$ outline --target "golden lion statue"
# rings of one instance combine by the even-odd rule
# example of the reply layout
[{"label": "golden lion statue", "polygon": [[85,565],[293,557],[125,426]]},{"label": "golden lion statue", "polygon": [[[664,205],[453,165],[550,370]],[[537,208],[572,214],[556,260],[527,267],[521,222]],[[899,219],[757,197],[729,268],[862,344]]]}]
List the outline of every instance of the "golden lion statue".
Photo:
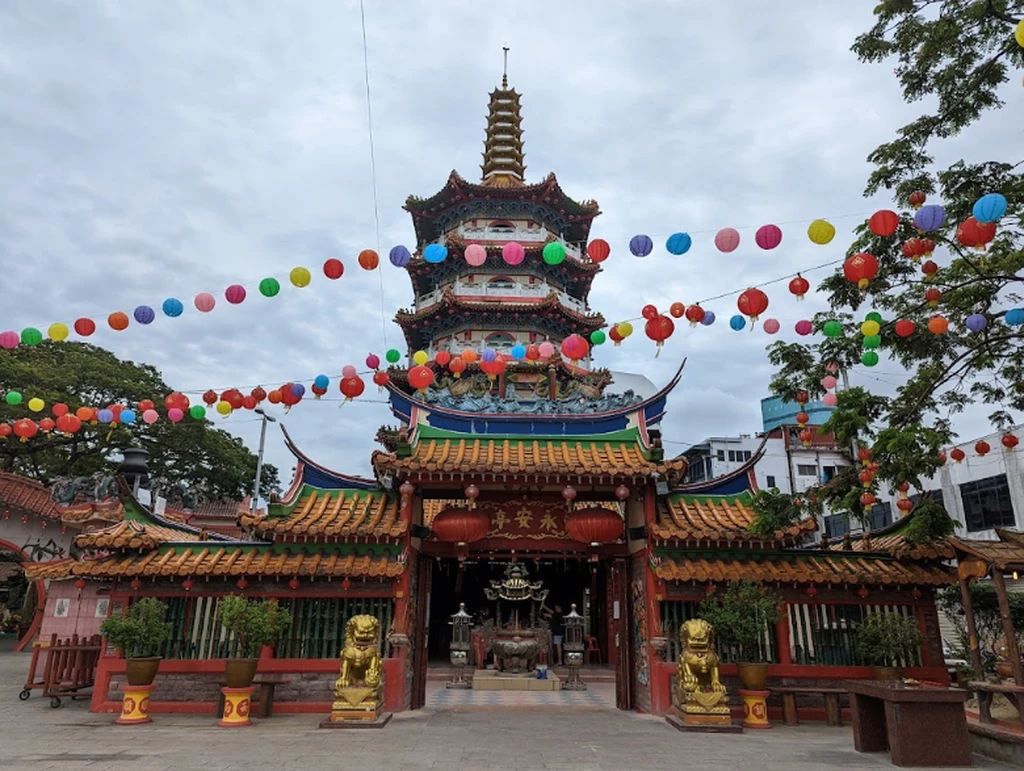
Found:
[{"label": "golden lion statue", "polygon": [[368,615],[355,615],[346,623],[345,644],[340,654],[341,662],[340,676],[335,683],[335,694],[346,688],[358,687],[375,688],[381,684],[382,678],[381,656],[379,648],[380,624],[376,617]]},{"label": "golden lion statue", "polygon": [[726,689],[720,681],[719,668],[719,658],[713,649],[714,629],[708,622],[702,619],[692,619],[685,622],[680,629],[681,652],[679,656],[677,668],[678,682],[678,700],[684,712],[694,714],[728,714],[729,710],[726,704]]}]

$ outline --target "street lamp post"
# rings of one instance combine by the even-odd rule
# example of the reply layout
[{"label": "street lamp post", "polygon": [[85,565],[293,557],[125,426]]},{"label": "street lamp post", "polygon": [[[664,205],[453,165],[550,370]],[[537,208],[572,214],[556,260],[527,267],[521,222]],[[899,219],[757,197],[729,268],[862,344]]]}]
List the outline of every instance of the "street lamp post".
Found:
[{"label": "street lamp post", "polygon": [[257,408],[253,411],[260,415],[262,420],[255,480],[255,486],[251,504],[251,512],[254,516],[257,510],[261,481],[265,443],[267,426],[268,422],[277,422],[277,419],[269,415],[261,408]]}]

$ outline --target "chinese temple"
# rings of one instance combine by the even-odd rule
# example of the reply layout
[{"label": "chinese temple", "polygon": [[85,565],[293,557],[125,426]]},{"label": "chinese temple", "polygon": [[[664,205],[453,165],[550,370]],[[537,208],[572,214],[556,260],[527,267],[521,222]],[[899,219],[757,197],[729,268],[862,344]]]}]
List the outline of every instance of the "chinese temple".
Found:
[{"label": "chinese temple", "polygon": [[[505,619],[490,598],[510,596],[503,581],[513,580],[534,604],[567,613],[574,603],[584,619],[587,671],[602,669],[615,679],[617,707],[663,714],[670,709],[681,626],[714,588],[742,578],[770,586],[784,599],[784,613],[764,633],[771,682],[818,684],[872,674],[852,643],[852,633],[867,611],[914,617],[927,638],[907,675],[946,682],[933,593],[955,579],[941,551],[908,549],[898,532],[876,542],[813,546],[816,523],[810,518],[764,539],[751,534],[754,468],[764,448],[735,473],[698,484],[682,484],[686,459],[665,456],[659,426],[685,367],[662,387],[632,390],[638,382],[595,367],[589,349],[570,359],[560,344],[574,335],[585,338],[606,324],[587,299],[600,267],[585,250],[598,204],[571,200],[551,173],[535,184],[526,180],[520,95],[504,80],[490,97],[480,182],[470,182],[453,171],[438,194],[407,200],[418,246],[405,266],[414,288],[414,306],[396,315],[410,351],[427,351],[429,377],[392,367],[386,388],[397,426],[381,428],[370,479],[332,471],[305,454],[285,431],[285,442],[297,461],[291,487],[262,512],[240,514],[241,538],[156,515],[122,487],[123,520],[76,537],[78,557],[29,565],[32,578],[74,582],[81,597],[108,596],[112,612],[141,595],[165,600],[174,630],[161,665],[150,711],[213,712],[230,640],[216,619],[221,596],[277,597],[293,619],[258,671],[288,678],[277,690],[277,711],[327,713],[346,621],[355,613],[376,616],[384,633],[385,701],[391,711],[425,706],[429,669],[447,665],[452,619],[462,604],[477,624],[470,665],[483,671]],[[92,709],[116,712],[126,664],[111,652],[100,660]],[[524,610],[514,622],[539,640],[530,662],[556,664],[547,624]],[[735,677],[735,660],[723,649],[722,677]],[[823,718],[821,705],[800,704],[802,716]],[[425,258],[428,249],[447,250],[440,262]]]}]

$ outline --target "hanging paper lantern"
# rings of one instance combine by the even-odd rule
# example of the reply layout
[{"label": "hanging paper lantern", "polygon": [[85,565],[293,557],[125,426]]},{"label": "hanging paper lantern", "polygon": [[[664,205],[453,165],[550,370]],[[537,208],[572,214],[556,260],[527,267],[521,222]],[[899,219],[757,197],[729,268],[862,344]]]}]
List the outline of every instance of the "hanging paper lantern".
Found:
[{"label": "hanging paper lantern", "polygon": [[864,365],[868,367],[873,367],[877,365],[879,361],[879,354],[872,350],[867,350],[862,353],[861,360]]},{"label": "hanging paper lantern", "polygon": [[358,373],[356,367],[351,364],[347,364],[342,369],[342,377],[355,377]]},{"label": "hanging paper lantern", "polygon": [[705,310],[697,303],[686,308],[685,312],[685,316],[690,323],[691,327],[695,327],[699,323],[700,323],[705,316]]},{"label": "hanging paper lantern", "polygon": [[648,235],[639,234],[630,239],[629,245],[629,249],[634,256],[640,257],[644,257],[650,254],[653,249],[653,242]]},{"label": "hanging paper lantern", "polygon": [[257,403],[258,404],[265,400],[267,397],[267,392],[260,386],[256,386],[258,387],[253,388],[250,394]]},{"label": "hanging paper lantern", "polygon": [[47,335],[50,339],[58,342],[66,340],[69,334],[69,329],[65,323],[57,322],[50,325],[47,331]]},{"label": "hanging paper lantern", "polygon": [[386,371],[378,371],[373,374],[372,381],[378,386],[378,390],[382,391],[385,386],[389,383],[390,377]]},{"label": "hanging paper lantern", "polygon": [[985,456],[991,449],[990,445],[986,442],[982,440],[976,443],[975,450],[979,456]]},{"label": "hanging paper lantern", "polygon": [[82,422],[94,421],[95,419],[94,411],[91,407],[82,406],[77,409],[75,413],[76,417]]},{"label": "hanging paper lantern", "polygon": [[1012,434],[1006,434],[1001,438],[1001,442],[1006,449],[1011,450],[1016,447],[1019,443],[1019,438]]},{"label": "hanging paper lantern", "polygon": [[478,244],[472,244],[467,246],[464,252],[464,257],[466,261],[470,266],[477,267],[482,266],[486,261],[487,256],[486,249],[482,246]]},{"label": "hanging paper lantern", "polygon": [[880,347],[881,343],[881,335],[865,336],[863,342],[864,347],[868,349],[875,349]]},{"label": "hanging paper lantern", "polygon": [[9,350],[17,348],[20,343],[20,335],[14,331],[9,330],[0,334],[0,346]]},{"label": "hanging paper lantern", "polygon": [[915,209],[919,209],[926,202],[926,194],[922,191],[918,190],[911,193],[908,199],[909,204]]},{"label": "hanging paper lantern", "polygon": [[781,229],[772,223],[759,227],[755,234],[755,243],[764,250],[770,250],[776,248],[781,243],[783,236]]},{"label": "hanging paper lantern", "polygon": [[[418,365],[425,365],[429,360],[429,356],[426,351],[421,350],[414,352],[413,359],[414,363]],[[493,351],[492,354],[493,357]]]},{"label": "hanging paper lantern", "polygon": [[899,218],[895,211],[888,210],[879,210],[872,215],[869,220],[869,228],[874,235],[881,237],[887,237],[891,236],[897,231],[899,224]]},{"label": "hanging paper lantern", "polygon": [[938,271],[939,267],[934,261],[928,260],[922,265],[922,273],[926,276],[926,280],[932,278]]},{"label": "hanging paper lantern", "polygon": [[866,320],[873,321],[880,324],[883,322],[883,318],[880,313],[876,311],[872,311],[866,314]]},{"label": "hanging paper lantern", "polygon": [[322,270],[326,278],[332,280],[336,280],[341,278],[344,272],[344,265],[338,258],[328,258],[323,265]]},{"label": "hanging paper lantern", "polygon": [[163,312],[167,317],[174,318],[182,315],[184,308],[183,303],[175,298],[171,297],[164,300],[161,307]]},{"label": "hanging paper lantern", "polygon": [[37,424],[33,421],[24,417],[14,423],[12,429],[14,434],[20,438],[22,442],[26,442],[37,434],[38,430]]},{"label": "hanging paper lantern", "polygon": [[411,261],[411,254],[408,248],[403,245],[396,245],[389,251],[389,261],[396,267],[405,267]]},{"label": "hanging paper lantern", "polygon": [[202,397],[204,401],[207,405],[212,406],[219,400],[219,396],[216,391],[210,389],[205,392]]},{"label": "hanging paper lantern", "polygon": [[396,349],[389,349],[386,353],[385,357],[388,362],[392,364],[396,363],[400,360],[401,356],[400,352]]},{"label": "hanging paper lantern", "polygon": [[206,413],[206,409],[201,405],[194,405],[189,408],[189,413],[192,418],[196,420],[201,420],[205,418]]},{"label": "hanging paper lantern", "polygon": [[342,379],[339,384],[339,389],[346,398],[346,400],[357,398],[362,394],[365,388],[365,383],[359,376]]},{"label": "hanging paper lantern", "polygon": [[[497,352],[490,348],[487,348],[482,351],[481,357],[482,361],[488,363],[493,362],[497,357]],[[414,355],[414,360],[418,364],[425,364],[427,361],[416,361],[416,357]]]},{"label": "hanging paper lantern", "polygon": [[[443,367],[447,365],[452,358],[450,353],[446,350],[440,350],[435,355],[434,360],[439,366]],[[512,346],[514,351],[516,346]]]},{"label": "hanging paper lantern", "polygon": [[794,329],[797,334],[803,336],[810,335],[813,331],[813,325],[811,321],[807,320],[801,320],[796,323]]},{"label": "hanging paper lantern", "polygon": [[40,397],[34,397],[29,400],[27,405],[29,410],[33,412],[41,412],[45,407],[45,403]]},{"label": "hanging paper lantern", "polygon": [[562,263],[566,257],[566,253],[564,245],[559,242],[550,242],[545,245],[542,251],[542,257],[545,263],[553,266]]},{"label": "hanging paper lantern", "polygon": [[408,375],[408,382],[422,394],[430,386],[434,379],[434,373],[429,367],[421,365],[416,365],[409,370]]},{"label": "hanging paper lantern", "polygon": [[311,281],[311,272],[306,268],[302,266],[297,266],[292,269],[289,274],[289,279],[293,286],[300,288],[308,286]]},{"label": "hanging paper lantern", "polygon": [[379,257],[376,251],[369,249],[365,249],[360,252],[357,258],[357,261],[361,268],[367,271],[375,270],[379,264]]},{"label": "hanging paper lantern", "polygon": [[865,470],[860,471],[858,475],[859,480],[865,488],[870,487],[872,482],[874,478],[874,474],[868,469],[863,469]]},{"label": "hanging paper lantern", "polygon": [[987,318],[981,314],[970,314],[966,320],[966,325],[969,330],[976,333],[985,329],[988,324]]},{"label": "hanging paper lantern", "polygon": [[835,407],[838,403],[838,397],[836,393],[830,393],[823,394],[822,399],[822,403],[826,406],[831,407]]},{"label": "hanging paper lantern", "polygon": [[431,524],[430,529],[438,540],[462,546],[481,540],[486,537],[490,527],[490,519],[487,514],[474,509],[456,508],[450,508],[444,510],[437,515]]},{"label": "hanging paper lantern", "polygon": [[594,507],[572,512],[566,519],[566,531],[573,540],[596,547],[602,544],[614,543],[620,539],[623,533],[623,520],[615,511],[601,507]]},{"label": "hanging paper lantern", "polygon": [[[601,330],[596,330],[590,334],[590,342],[592,346],[602,345],[606,340],[606,334]],[[513,358],[523,358],[521,357],[515,357],[514,353],[516,348],[517,347],[513,347]],[[525,347],[523,351],[525,355]]]},{"label": "hanging paper lantern", "polygon": [[423,251],[423,258],[427,263],[436,264],[444,261],[448,254],[448,250],[444,245],[437,243],[433,243],[426,246]]},{"label": "hanging paper lantern", "polygon": [[108,324],[114,331],[124,331],[129,325],[129,318],[124,312],[114,312],[108,316]]},{"label": "hanging paper lantern", "polygon": [[670,236],[666,242],[666,249],[670,254],[677,255],[685,254],[691,248],[692,240],[688,233],[683,232],[679,232]]},{"label": "hanging paper lantern", "polygon": [[51,409],[52,414],[56,417],[60,417],[68,413],[69,409],[68,405],[64,403],[58,402],[53,405]]},{"label": "hanging paper lantern", "polygon": [[594,262],[599,263],[604,261],[609,257],[611,249],[607,241],[603,239],[595,239],[588,244],[587,249],[587,256]]},{"label": "hanging paper lantern", "polygon": [[761,289],[750,288],[740,294],[737,301],[737,306],[741,313],[749,317],[752,322],[756,321],[761,314],[769,307],[769,301],[767,296]]},{"label": "hanging paper lantern", "polygon": [[700,320],[700,324],[704,326],[710,326],[715,323],[716,318],[716,314],[712,311],[706,311],[702,319]]},{"label": "hanging paper lantern", "polygon": [[730,318],[730,326],[734,331],[738,331],[742,330],[746,326],[746,322],[745,318],[741,315],[737,314]]},{"label": "hanging paper lantern", "polygon": [[506,264],[515,266],[521,264],[525,258],[525,250],[523,246],[517,242],[512,241],[506,243],[502,248],[502,257]]},{"label": "hanging paper lantern", "polygon": [[471,348],[466,348],[460,353],[460,357],[466,365],[470,365],[474,363],[477,359],[477,355],[475,350]]},{"label": "hanging paper lantern", "polygon": [[920,239],[921,248],[923,256],[931,256],[933,253],[936,246],[935,241],[930,238]]},{"label": "hanging paper lantern", "polygon": [[313,385],[319,389],[326,390],[329,386],[329,379],[327,375],[323,374],[320,374],[315,377]]},{"label": "hanging paper lantern", "polygon": [[924,244],[922,239],[913,237],[908,239],[903,243],[902,252],[906,257],[911,259],[916,263],[924,253]]},{"label": "hanging paper lantern", "polygon": [[147,399],[139,400],[138,407],[140,411],[144,411],[148,409],[154,409],[155,403],[151,400]]},{"label": "hanging paper lantern", "polygon": [[1007,325],[1014,326],[1018,326],[1024,324],[1024,309],[1016,308],[1006,312],[1004,320]]},{"label": "hanging paper lantern", "polygon": [[714,239],[715,245],[722,253],[729,253],[735,250],[738,246],[740,242],[740,234],[734,228],[729,227],[719,230]]},{"label": "hanging paper lantern", "polygon": [[178,408],[171,408],[168,412],[167,416],[169,421],[176,424],[182,420],[184,416],[184,414],[182,410]]},{"label": "hanging paper lantern", "polygon": [[225,417],[229,415],[232,411],[232,407],[228,402],[221,400],[216,405],[216,409],[218,413]]},{"label": "hanging paper lantern", "polygon": [[656,318],[659,314],[659,313],[655,305],[648,304],[643,307],[641,313],[642,317],[648,320]]},{"label": "hanging paper lantern", "polygon": [[215,306],[216,301],[212,294],[205,292],[196,295],[194,299],[194,305],[199,311],[204,313],[212,311]]},{"label": "hanging paper lantern", "polygon": [[292,394],[299,399],[303,397],[305,393],[305,386],[300,383],[293,383],[290,389]]},{"label": "hanging paper lantern", "polygon": [[456,379],[458,379],[467,366],[465,361],[460,357],[453,357],[448,366],[448,367]]},{"label": "hanging paper lantern", "polygon": [[941,299],[942,295],[941,291],[935,287],[931,287],[925,291],[924,298],[930,307],[936,307]]},{"label": "hanging paper lantern", "polygon": [[245,289],[242,285],[234,284],[226,288],[225,293],[225,299],[231,304],[241,304],[245,299],[247,294]]},{"label": "hanging paper lantern", "polygon": [[877,276],[879,268],[877,258],[873,255],[866,253],[860,253],[849,257],[844,263],[843,270],[846,278],[863,290],[867,288],[870,281]]},{"label": "hanging paper lantern", "polygon": [[831,242],[835,235],[835,227],[830,223],[823,219],[816,219],[810,223],[807,233],[810,240],[817,245],[825,245]]},{"label": "hanging paper lantern", "polygon": [[262,295],[269,298],[276,296],[280,291],[280,284],[274,277],[268,277],[261,280],[259,286],[259,290]]},{"label": "hanging paper lantern", "polygon": [[80,419],[76,416],[71,414],[63,414],[57,418],[55,426],[57,430],[65,434],[73,434],[80,430],[82,424]]},{"label": "hanging paper lantern", "polygon": [[21,335],[21,342],[28,346],[34,346],[38,345],[42,342],[43,338],[41,331],[33,327],[28,327],[23,329]]},{"label": "hanging paper lantern", "polygon": [[941,205],[933,204],[932,205],[922,206],[916,213],[914,217],[914,224],[917,229],[923,232],[931,232],[940,229],[945,222],[946,214],[944,209]]},{"label": "hanging paper lantern", "polygon": [[1024,19],[1021,19],[1017,24],[1016,29],[1015,27],[1014,37],[1019,46],[1024,47]]},{"label": "hanging paper lantern", "polygon": [[896,322],[894,329],[897,335],[902,338],[908,337],[914,333],[916,326],[913,321],[903,319]]},{"label": "hanging paper lantern", "polygon": [[574,334],[567,337],[562,341],[561,346],[562,354],[574,364],[588,355],[590,346],[583,337],[577,334]]},{"label": "hanging paper lantern", "polygon": [[959,448],[954,448],[950,453],[950,457],[957,463],[961,462],[965,459],[966,455],[964,451]]},{"label": "hanging paper lantern", "polygon": [[150,425],[155,423],[159,420],[159,415],[156,410],[146,410],[142,416],[145,423]]},{"label": "hanging paper lantern", "polygon": [[964,246],[984,250],[985,246],[994,238],[996,230],[996,222],[984,224],[980,223],[973,217],[969,217],[958,227],[956,235],[958,241]]},{"label": "hanging paper lantern", "polygon": [[1007,199],[1002,195],[998,193],[989,193],[978,199],[973,206],[972,213],[976,221],[983,224],[993,223],[1000,219],[1005,213],[1007,209]]},{"label": "hanging paper lantern", "polygon": [[906,513],[910,512],[914,506],[914,502],[907,498],[900,498],[896,504],[898,509],[903,512]]},{"label": "hanging paper lantern", "polygon": [[370,369],[378,369],[380,365],[380,358],[375,354],[371,353],[366,357],[365,362],[366,366]]},{"label": "hanging paper lantern", "polygon": [[648,320],[645,325],[645,334],[652,340],[656,342],[656,348],[660,350],[666,340],[674,331],[675,324],[669,316],[659,315]]},{"label": "hanging paper lantern", "polygon": [[872,319],[869,319],[861,324],[861,333],[866,337],[878,335],[880,331],[880,326],[878,322]]},{"label": "hanging paper lantern", "polygon": [[685,304],[680,302],[675,302],[671,304],[669,311],[672,317],[676,318],[680,318],[684,316],[686,309]]},{"label": "hanging paper lantern", "polygon": [[942,315],[936,315],[929,318],[928,327],[929,331],[937,335],[945,334],[948,330],[948,321]]},{"label": "hanging paper lantern", "polygon": [[831,338],[837,338],[843,334],[843,328],[841,322],[834,320],[828,320],[823,326],[822,330],[826,337]]},{"label": "hanging paper lantern", "polygon": [[633,326],[629,321],[624,321],[617,324],[618,331],[622,338],[625,339],[631,336],[633,332]]},{"label": "hanging paper lantern", "polygon": [[525,356],[528,361],[532,362],[536,362],[540,357],[539,346],[533,344],[526,346],[526,351]]},{"label": "hanging paper lantern", "polygon": [[173,392],[164,398],[164,406],[168,409],[176,408],[184,410],[188,409],[189,404],[189,400],[187,396],[179,392]]},{"label": "hanging paper lantern", "polygon": [[876,497],[873,493],[869,492],[864,492],[860,497],[860,503],[866,510],[874,505],[876,501]]},{"label": "hanging paper lantern", "polygon": [[242,407],[247,410],[253,410],[257,407],[258,403],[256,399],[251,395],[244,396],[243,400]]},{"label": "hanging paper lantern", "polygon": [[623,340],[623,338],[617,327],[618,326],[613,325],[609,330],[608,335],[609,339],[611,339],[615,347],[619,346]]},{"label": "hanging paper lantern", "polygon": [[780,323],[777,319],[771,318],[764,321],[763,328],[766,333],[772,335],[778,333],[781,327]]},{"label": "hanging paper lantern", "polygon": [[796,296],[797,300],[803,300],[810,287],[809,282],[799,274],[789,282],[789,291]]}]

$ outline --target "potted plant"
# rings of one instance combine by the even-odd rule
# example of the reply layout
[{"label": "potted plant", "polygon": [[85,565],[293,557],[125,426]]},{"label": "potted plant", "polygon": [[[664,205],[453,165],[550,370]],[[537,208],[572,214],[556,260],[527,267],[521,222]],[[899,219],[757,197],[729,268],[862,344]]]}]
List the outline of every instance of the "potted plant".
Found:
[{"label": "potted plant", "polygon": [[697,615],[712,625],[720,645],[738,645],[741,661],[737,663],[737,672],[743,688],[747,690],[764,690],[767,678],[767,649],[764,643],[766,636],[774,633],[772,627],[781,615],[781,598],[758,584],[748,581],[730,582],[725,591],[718,591],[700,603]]},{"label": "potted plant", "polygon": [[126,659],[126,674],[129,685],[140,686],[152,684],[159,667],[163,647],[170,634],[170,624],[164,621],[167,608],[165,604],[153,598],[143,598],[133,603],[120,613],[103,621],[101,631]]},{"label": "potted plant", "polygon": [[218,611],[221,623],[233,634],[237,644],[238,657],[227,659],[225,666],[225,679],[227,687],[242,688],[250,686],[255,676],[262,647],[276,642],[279,635],[291,620],[278,605],[277,600],[249,601],[239,596],[227,596],[220,600]]},{"label": "potted plant", "polygon": [[876,613],[868,616],[860,623],[855,634],[855,649],[859,656],[874,667],[873,677],[877,680],[898,680],[903,675],[899,663],[911,659],[924,640],[915,619],[902,616],[892,613],[884,614]]}]

